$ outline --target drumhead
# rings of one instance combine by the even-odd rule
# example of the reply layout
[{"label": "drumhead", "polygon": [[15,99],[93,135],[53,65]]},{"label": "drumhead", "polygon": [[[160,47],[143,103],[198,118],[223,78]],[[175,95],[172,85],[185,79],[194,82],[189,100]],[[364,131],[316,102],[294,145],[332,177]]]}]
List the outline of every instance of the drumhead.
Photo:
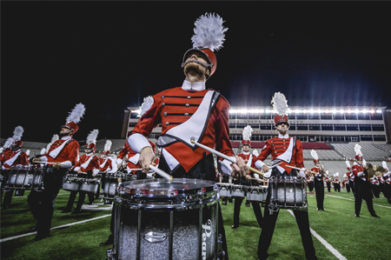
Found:
[{"label": "drumhead", "polygon": [[141,206],[141,204],[147,204],[151,207],[151,204],[158,204],[162,207],[164,203],[175,207],[176,204],[186,205],[187,204],[199,203],[201,201],[217,201],[218,197],[217,193],[218,189],[214,182],[205,180],[180,178],[174,178],[171,182],[165,179],[149,179],[126,182],[121,183],[118,188],[118,194],[121,199],[131,204],[135,203]]}]

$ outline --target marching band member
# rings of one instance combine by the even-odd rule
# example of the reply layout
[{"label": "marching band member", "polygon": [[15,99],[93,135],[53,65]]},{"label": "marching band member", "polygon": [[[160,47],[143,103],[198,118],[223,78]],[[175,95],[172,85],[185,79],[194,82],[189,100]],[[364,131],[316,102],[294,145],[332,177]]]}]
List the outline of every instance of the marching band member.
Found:
[{"label": "marching band member", "polygon": [[383,167],[385,171],[382,175],[381,178],[383,183],[382,188],[383,193],[389,203],[391,204],[391,171],[389,171],[389,169],[385,161],[382,162],[382,167]]},{"label": "marching band member", "polygon": [[62,185],[63,178],[66,172],[70,168],[77,162],[79,155],[79,143],[71,137],[79,130],[78,124],[85,112],[85,108],[82,103],[76,105],[66,120],[66,124],[62,126],[59,134],[60,138],[52,144],[46,154],[38,159],[38,158],[32,161],[39,163],[44,162],[52,166],[51,171],[47,172],[44,179],[44,191],[36,191],[32,190],[28,198],[28,203],[36,221],[37,234],[34,240],[40,240],[50,235],[50,230],[54,207],[54,201]]},{"label": "marching band member", "polygon": [[352,170],[349,160],[346,160],[345,162],[347,167],[348,173],[347,171],[346,175],[348,178],[348,183],[349,187],[352,191],[354,196],[355,196],[356,190],[355,192],[354,181],[355,177],[353,173],[352,174]]},{"label": "marching band member", "polygon": [[370,178],[371,188],[373,195],[377,198],[379,198],[380,192],[380,178],[377,176],[375,175]]},{"label": "marching band member", "polygon": [[340,192],[341,188],[341,185],[339,179],[339,174],[338,172],[334,174],[333,183],[333,187],[335,192]]},{"label": "marching band member", "polygon": [[[9,148],[5,150],[2,160],[2,169],[7,171],[11,170],[14,166],[25,166],[29,165],[28,157],[26,153],[22,151],[23,142],[21,139],[23,135],[24,130],[22,126],[17,126],[14,130],[12,139],[12,143]],[[12,198],[14,189],[10,189],[5,192],[4,197],[4,201],[2,206],[3,210],[9,208]],[[19,195],[23,195],[24,191],[20,191]]]},{"label": "marching band member", "polygon": [[312,149],[311,152],[311,156],[313,157],[313,161],[315,165],[311,170],[314,174],[314,181],[316,196],[317,206],[317,208],[320,212],[320,210],[324,211],[324,180],[323,182],[324,174],[324,170],[321,166],[320,164],[318,155],[316,151]]},{"label": "marching band member", "polygon": [[112,144],[111,140],[106,140],[106,142],[99,161],[99,168],[100,172],[107,173],[113,173],[117,172],[118,168],[117,169],[117,164],[113,159],[113,158],[109,156]]},{"label": "marching band member", "polygon": [[[305,178],[306,174],[303,162],[303,152],[302,143],[294,137],[290,137],[288,133],[289,125],[287,113],[288,107],[287,101],[285,97],[281,92],[275,93],[271,103],[274,109],[278,113],[274,117],[274,123],[278,132],[278,136],[268,140],[257,158],[255,158],[255,166],[267,173],[263,176],[267,178],[274,176],[285,176],[283,177],[295,176]],[[258,248],[258,255],[259,259],[266,259],[268,255],[267,252],[271,242],[279,210],[275,211],[266,206],[264,211],[263,228],[260,236]],[[306,210],[293,210],[300,232],[307,259],[316,259],[315,251],[309,227],[308,211]],[[268,167],[264,162],[270,153],[272,157],[273,164],[279,163],[270,172]],[[269,188],[266,205],[269,204],[271,196]],[[301,169],[299,172],[289,166],[297,167]]]},{"label": "marching band member", "polygon": [[[73,171],[77,173],[81,176],[85,176],[87,178],[91,178],[96,176],[99,172],[99,159],[94,153],[96,149],[96,139],[98,135],[99,131],[97,129],[93,129],[87,137],[87,140],[85,150],[85,154],[83,154],[74,166]],[[79,192],[79,197],[76,209],[72,212],[77,213],[81,213],[81,208],[84,202],[85,198],[86,192],[82,191],[72,191],[70,194],[67,205],[63,211],[63,213],[71,211],[77,192]],[[94,194],[87,193],[89,198],[89,204],[92,204],[94,198]]]},{"label": "marching band member", "polygon": [[[159,168],[169,173],[176,178],[193,178],[215,180],[215,172],[212,154],[190,142],[193,138],[199,143],[213,148],[237,160],[237,163],[232,165],[236,171],[245,174],[245,166],[242,159],[234,156],[229,138],[228,115],[229,103],[219,92],[206,88],[206,82],[215,72],[217,65],[217,59],[213,51],[220,48],[224,40],[224,34],[227,29],[223,27],[223,21],[220,16],[213,14],[204,14],[195,23],[194,35],[192,39],[194,48],[187,50],[183,57],[182,67],[185,75],[185,79],[182,86],[161,91],[153,96],[146,97],[142,106],[143,113],[128,139],[129,144],[132,150],[140,154],[140,164],[146,173],[155,156],[147,138],[154,127],[161,123],[162,127],[162,134],[158,140],[157,145],[162,148],[162,155],[160,159]],[[228,174],[232,172],[231,163],[227,159],[219,161],[223,173]],[[227,253],[221,212],[219,209],[219,231],[223,238],[223,250]]]},{"label": "marching band member", "polygon": [[329,176],[329,172],[330,171],[326,170],[325,175],[325,179],[326,185],[328,192],[331,192],[331,181]]},{"label": "marching band member", "polygon": [[[244,128],[242,133],[243,139],[241,143],[242,145],[242,153],[238,154],[237,156],[241,157],[243,159],[245,164],[249,166],[252,166],[253,156],[251,152],[250,153],[251,145],[251,135],[253,130],[252,129],[249,125]],[[233,223],[232,228],[236,228],[239,227],[240,208],[243,201],[243,198],[237,197],[236,199],[235,197],[234,210]],[[256,202],[255,201],[251,202],[252,206],[253,206],[253,210],[257,220],[259,226],[262,227],[262,215],[260,207],[260,202]],[[258,184],[253,182],[256,182],[250,180],[251,184],[257,185]],[[248,171],[246,176],[250,176],[250,172]],[[248,184],[249,181],[244,182]]]},{"label": "marching band member", "polygon": [[342,187],[346,189],[347,193],[351,192],[350,191],[350,189],[349,180],[347,174],[343,177],[342,186]]},{"label": "marching band member", "polygon": [[378,218],[373,208],[373,200],[372,202],[373,196],[370,188],[369,175],[368,177],[367,167],[363,160],[363,156],[361,150],[361,146],[357,143],[354,148],[356,155],[355,157],[356,161],[352,168],[352,172],[355,177],[355,186],[356,190],[355,203],[355,217],[359,217],[361,208],[362,200],[363,199],[366,201],[368,209],[371,215]]}]

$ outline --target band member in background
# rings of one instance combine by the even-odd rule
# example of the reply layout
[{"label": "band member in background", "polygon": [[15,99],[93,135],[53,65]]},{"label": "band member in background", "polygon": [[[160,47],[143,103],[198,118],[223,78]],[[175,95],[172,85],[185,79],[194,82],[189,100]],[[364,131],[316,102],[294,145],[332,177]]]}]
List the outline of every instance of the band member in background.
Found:
[{"label": "band member in background", "polygon": [[355,157],[356,161],[352,168],[352,172],[355,176],[355,186],[356,190],[355,203],[355,217],[359,217],[361,209],[362,200],[363,198],[366,202],[368,210],[373,217],[379,218],[373,208],[373,196],[371,190],[369,178],[366,166],[366,163],[364,163],[360,145],[356,144],[354,148],[356,155]]},{"label": "band member in background", "polygon": [[373,195],[377,198],[379,198],[380,192],[380,178],[378,176],[374,175],[374,176],[370,178],[371,188]]},{"label": "band member in background", "polygon": [[[9,148],[5,150],[2,159],[2,169],[9,172],[13,167],[18,166],[28,166],[29,162],[28,157],[26,153],[22,151],[23,142],[21,139],[23,135],[24,130],[22,126],[17,126],[14,130],[12,139],[10,139],[10,143],[12,140],[12,143]],[[5,191],[4,197],[4,201],[2,206],[3,210],[9,208],[12,198],[14,189],[10,189]],[[23,196],[24,191],[23,191],[18,194]]]},{"label": "band member in background", "polygon": [[[112,174],[116,173],[118,169],[116,161],[109,155],[110,153],[111,148],[112,144],[111,140],[106,140],[104,148],[102,152],[101,153],[99,160],[99,171],[102,176],[101,175],[102,183],[102,189],[104,189],[106,174]],[[99,199],[100,190],[100,186],[97,193],[95,197]]]},{"label": "band member in background", "polygon": [[55,199],[62,185],[63,178],[65,174],[77,161],[79,157],[79,143],[71,137],[79,130],[78,124],[85,112],[85,108],[83,104],[79,103],[75,107],[66,119],[66,124],[62,126],[59,134],[60,138],[51,145],[45,156],[32,160],[37,163],[45,163],[49,165],[48,171],[44,177],[44,191],[36,191],[32,190],[28,198],[29,207],[36,221],[37,234],[34,240],[40,240],[50,235],[50,230],[54,207]]},{"label": "band member in background", "polygon": [[387,165],[385,161],[383,161],[382,164],[383,170],[384,168],[384,172],[381,176],[381,181],[382,185],[381,186],[381,190],[386,198],[387,198],[388,203],[390,203],[391,205],[391,171],[389,171],[389,167]]},{"label": "band member in background", "polygon": [[[228,114],[229,102],[217,91],[206,89],[206,82],[215,72],[217,65],[217,60],[213,51],[220,48],[224,40],[224,33],[227,29],[223,27],[223,19],[216,14],[205,14],[196,21],[194,30],[195,34],[192,38],[193,48],[184,53],[182,65],[185,76],[182,86],[165,90],[144,99],[144,103],[141,108],[141,116],[128,139],[129,144],[132,150],[140,154],[140,163],[144,172],[148,171],[155,155],[147,139],[153,128],[161,122],[162,128],[162,134],[159,138],[157,144],[162,150],[162,155],[160,159],[159,168],[167,172],[176,178],[195,178],[215,181],[215,172],[212,154],[191,142],[192,138],[202,144],[213,148],[237,161],[235,165],[226,159],[219,161],[222,173],[231,174],[232,170],[231,166],[238,172],[244,175],[247,168],[240,157],[235,158],[229,138]],[[227,259],[227,254],[221,210],[219,210],[219,232],[223,240],[223,250]]]},{"label": "band member in background", "polygon": [[[73,171],[77,173],[83,178],[89,179],[94,177],[98,175],[99,171],[99,158],[94,153],[96,149],[96,140],[99,132],[97,129],[93,129],[87,137],[87,141],[85,149],[85,154],[83,154],[74,166]],[[79,190],[81,191],[72,191],[70,194],[67,205],[63,211],[63,213],[71,211],[77,193],[79,193],[79,197],[76,209],[72,212],[77,213],[81,213],[81,208],[84,202],[86,193],[87,192]],[[92,204],[94,197],[94,193],[87,193],[89,198],[89,204]]]},{"label": "band member in background", "polygon": [[[237,156],[241,157],[248,166],[252,166],[253,156],[250,150],[251,148],[251,139],[252,129],[249,125],[244,128],[242,133],[243,139],[241,143],[242,145],[242,153],[238,154]],[[240,208],[244,198],[237,197],[236,199],[235,197],[234,210],[233,223],[232,228],[236,228],[239,227]],[[256,217],[258,225],[262,228],[262,215],[260,207],[260,202],[253,201],[252,203],[254,213]],[[252,180],[246,180],[246,179],[238,184],[244,185],[248,184],[255,185],[260,185],[256,181]],[[251,176],[248,170],[246,176]],[[259,175],[258,178],[259,180]]]},{"label": "band member in background", "polygon": [[352,170],[349,160],[346,160],[345,162],[347,167],[348,173],[347,171],[346,175],[348,178],[348,183],[349,187],[352,191],[354,196],[356,196],[355,188],[354,185],[354,181],[355,177],[353,173],[352,174]]},{"label": "band member in background", "polygon": [[317,205],[317,209],[320,210],[324,211],[324,180],[323,182],[325,170],[322,168],[320,164],[318,155],[316,151],[312,149],[311,152],[311,156],[313,157],[313,161],[315,165],[316,166],[311,169],[312,174],[314,174],[314,181],[316,196]]},{"label": "band member in background", "polygon": [[311,174],[306,176],[306,180],[309,191],[309,192],[313,192],[314,186],[314,176]]},{"label": "band member in background", "polygon": [[331,180],[329,175],[329,171],[327,170],[326,169],[324,180],[325,178],[326,185],[328,192],[331,192]]},{"label": "band member in background", "polygon": [[[342,184],[343,182],[343,187],[346,189],[347,193],[350,193],[350,187],[348,173],[346,173],[346,176],[345,174]],[[350,172],[349,173],[350,175]]]},{"label": "band member in background", "polygon": [[[255,160],[255,166],[267,173],[263,176],[269,178],[270,176],[281,177],[291,177],[296,176],[300,178],[305,178],[306,172],[303,162],[303,152],[302,143],[294,137],[290,137],[288,133],[289,125],[287,113],[288,107],[287,100],[283,94],[276,92],[272,100],[273,109],[279,113],[274,116],[274,123],[278,133],[278,137],[267,140],[265,145],[260,154]],[[259,241],[258,250],[258,259],[266,259],[268,256],[267,252],[270,245],[279,211],[279,208],[276,211],[266,206],[264,211],[263,226]],[[315,251],[309,227],[308,211],[306,210],[293,210],[300,232],[305,253],[307,259],[316,259]],[[270,171],[268,166],[263,162],[271,153],[272,161],[279,164]],[[271,196],[270,192],[271,188],[269,187],[266,204],[269,205]],[[298,171],[289,167],[289,166],[297,167],[302,170]]]},{"label": "band member in background", "polygon": [[341,185],[339,179],[339,174],[338,172],[334,174],[333,183],[333,187],[335,192],[340,192],[341,188]]}]

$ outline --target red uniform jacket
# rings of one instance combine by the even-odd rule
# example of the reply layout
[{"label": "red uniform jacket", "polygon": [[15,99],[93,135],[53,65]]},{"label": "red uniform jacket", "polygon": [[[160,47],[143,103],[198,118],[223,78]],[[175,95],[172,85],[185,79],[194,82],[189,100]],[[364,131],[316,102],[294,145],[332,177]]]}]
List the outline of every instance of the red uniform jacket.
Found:
[{"label": "red uniform jacket", "polygon": [[321,182],[322,180],[323,182],[323,174],[320,173],[320,168],[318,167],[314,167],[310,170],[313,172],[316,172],[316,174],[314,174],[314,176],[316,179],[316,180]]},{"label": "red uniform jacket", "polygon": [[74,166],[74,170],[77,171],[78,171],[80,168],[81,172],[86,173],[92,171],[97,172],[95,171],[99,171],[99,159],[96,155],[92,154],[88,155],[87,154],[83,154],[80,158],[80,159]]},{"label": "red uniform jacket", "polygon": [[3,169],[5,169],[7,170],[14,166],[19,165],[29,165],[27,154],[21,150],[17,151],[13,151],[12,149],[7,149],[2,153],[1,158],[1,162]]},{"label": "red uniform jacket", "polygon": [[104,158],[99,158],[99,169],[102,173],[103,172],[109,171],[113,169],[113,163],[112,158],[108,157]]},{"label": "red uniform jacket", "polygon": [[[165,90],[153,96],[154,103],[150,109],[140,118],[132,133],[138,133],[148,137],[154,127],[161,123],[162,129],[162,135],[166,134],[169,130],[188,121],[197,110],[206,95],[209,97],[212,92],[208,89],[197,91],[188,91],[178,87]],[[229,138],[228,113],[229,107],[229,103],[223,96],[219,95],[217,99],[212,105],[208,105],[206,110],[202,109],[201,114],[208,115],[204,125],[200,125],[200,131],[191,129],[201,135],[200,136],[199,142],[209,147],[211,147],[229,156],[234,156]],[[190,141],[188,139],[183,141],[177,141],[164,146],[164,149],[173,156],[186,171],[188,171],[203,158],[203,153],[210,154],[202,148],[196,147],[192,147],[184,142]]]},{"label": "red uniform jacket", "polygon": [[[116,157],[119,159],[123,159],[124,157],[127,159],[125,159],[127,163],[127,169],[141,168],[138,158],[139,154],[132,150],[128,142],[126,141],[118,156]],[[137,171],[130,171],[134,173]],[[133,163],[136,162],[137,160],[137,163]],[[137,158],[135,157],[136,155],[137,157]]]},{"label": "red uniform jacket", "polygon": [[[364,171],[364,167],[362,165],[356,164],[352,166],[352,172],[355,177],[355,178],[359,178],[364,181],[369,181]],[[360,174],[360,178],[359,176]]]},{"label": "red uniform jacket", "polygon": [[48,162],[62,162],[69,161],[73,166],[78,161],[79,157],[79,151],[80,147],[78,142],[76,140],[69,138],[71,139],[60,139],[56,141],[51,145],[49,150],[46,155]]},{"label": "red uniform jacket", "polygon": [[277,137],[267,140],[265,145],[261,151],[258,157],[255,158],[255,164],[257,164],[257,161],[264,161],[270,153],[272,156],[272,160],[279,160],[278,157],[284,154],[288,156],[284,158],[288,160],[281,160],[281,163],[278,165],[281,167],[289,174],[291,172],[292,168],[286,166],[289,165],[300,168],[304,168],[303,159],[303,151],[302,144],[300,140],[294,139],[296,141],[292,141],[293,145],[292,150],[288,151],[292,137],[284,138]]}]

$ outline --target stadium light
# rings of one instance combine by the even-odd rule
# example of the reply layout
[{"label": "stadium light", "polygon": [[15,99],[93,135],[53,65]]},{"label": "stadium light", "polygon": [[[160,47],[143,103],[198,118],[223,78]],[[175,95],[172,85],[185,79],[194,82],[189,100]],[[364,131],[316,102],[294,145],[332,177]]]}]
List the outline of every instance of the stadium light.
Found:
[{"label": "stadium light", "polygon": [[376,112],[376,113],[381,114],[382,112],[382,110],[381,109],[377,109]]}]

